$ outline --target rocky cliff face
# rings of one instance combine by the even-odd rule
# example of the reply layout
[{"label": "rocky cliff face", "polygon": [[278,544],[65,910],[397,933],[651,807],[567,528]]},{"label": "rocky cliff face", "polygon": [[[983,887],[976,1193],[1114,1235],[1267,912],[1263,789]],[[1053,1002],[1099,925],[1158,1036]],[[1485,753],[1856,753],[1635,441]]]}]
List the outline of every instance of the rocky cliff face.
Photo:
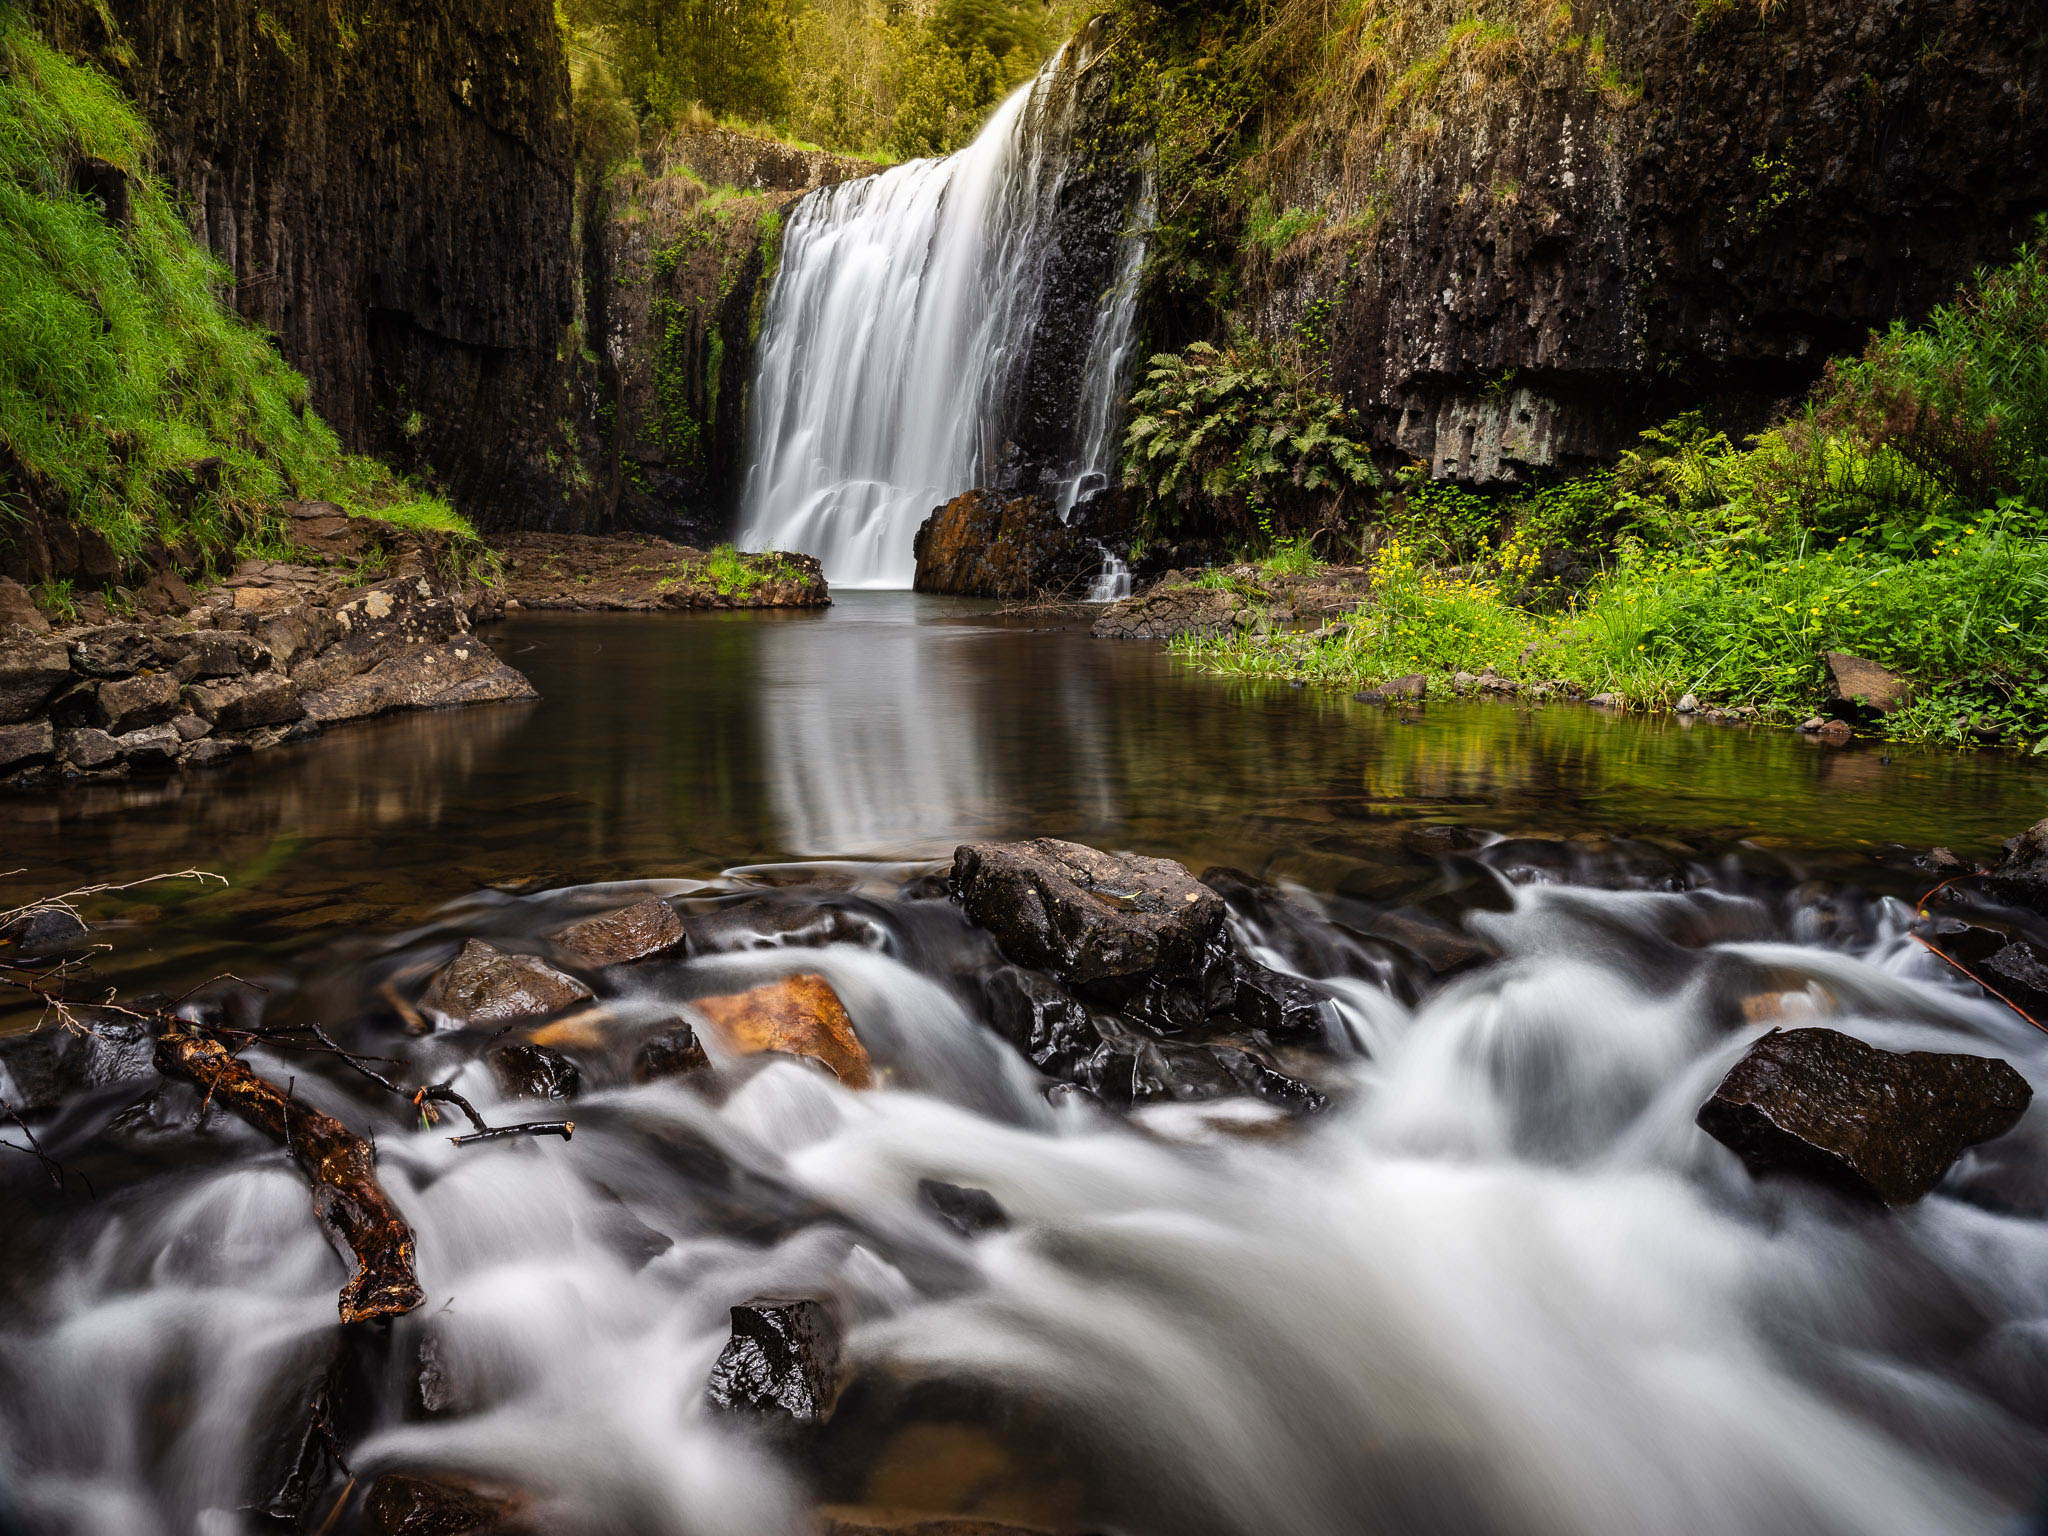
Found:
[{"label": "rocky cliff face", "polygon": [[747,466],[745,424],[763,301],[774,271],[783,216],[806,192],[875,171],[871,162],[794,148],[722,129],[679,135],[638,164],[587,190],[583,227],[586,323],[597,352],[584,407],[589,494],[583,520],[591,527],[630,527],[705,547],[729,536]]},{"label": "rocky cliff face", "polygon": [[1467,23],[1395,81],[1383,76],[1378,108],[1328,114],[1266,163],[1273,207],[1304,209],[1315,226],[1252,264],[1247,309],[1268,332],[1306,330],[1327,340],[1333,377],[1383,446],[1428,461],[1437,474],[1485,483],[1610,456],[1644,424],[1705,399],[1730,408],[1739,425],[1806,388],[1827,355],[1858,350],[1871,327],[1926,312],[1977,266],[2003,260],[2048,199],[2048,37],[2039,0],[1790,0],[1762,9],[1748,0],[1703,0],[1685,6],[1618,0],[1597,18],[1560,6],[1550,22]]},{"label": "rocky cliff face", "polygon": [[573,180],[568,73],[549,0],[447,0],[433,6],[377,0],[337,8],[324,0],[45,0],[41,17],[56,42],[107,67],[136,99],[160,135],[164,172],[186,203],[198,234],[233,271],[237,307],[277,333],[284,354],[310,381],[314,403],[350,446],[429,470],[460,505],[485,526],[555,526],[578,519],[582,501],[562,480],[566,362],[574,356]]}]

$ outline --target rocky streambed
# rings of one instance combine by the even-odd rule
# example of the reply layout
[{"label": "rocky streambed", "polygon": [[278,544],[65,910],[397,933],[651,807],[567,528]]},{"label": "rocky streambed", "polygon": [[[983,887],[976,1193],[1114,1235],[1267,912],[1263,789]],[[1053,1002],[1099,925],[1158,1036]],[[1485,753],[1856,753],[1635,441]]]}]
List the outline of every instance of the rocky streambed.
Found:
[{"label": "rocky streambed", "polygon": [[[303,1530],[577,1532],[616,1529],[1025,1531],[1456,1530],[1969,1531],[2031,1499],[2048,1412],[2029,1384],[2043,1303],[2022,1262],[2048,1225],[2048,1164],[2032,1093],[2048,1067],[2048,823],[1981,868],[1935,849],[1894,880],[1918,901],[1802,876],[1753,850],[1690,858],[1626,840],[1549,843],[1445,826],[1417,838],[1427,878],[1350,898],[1048,838],[963,845],[947,865],[801,864],[461,901],[404,934],[355,936],[285,973],[109,999],[89,978],[80,916],[61,901],[13,917],[0,978],[45,1018],[0,1046],[0,1087],[17,1151],[0,1168],[11,1231],[0,1486],[28,1529],[175,1529],[227,1509]],[[1654,1363],[1674,1350],[1718,1365],[1673,1375]],[[169,1406],[148,1385],[175,1370],[185,1387]],[[1939,1386],[1941,1423],[1908,1411]]]}]

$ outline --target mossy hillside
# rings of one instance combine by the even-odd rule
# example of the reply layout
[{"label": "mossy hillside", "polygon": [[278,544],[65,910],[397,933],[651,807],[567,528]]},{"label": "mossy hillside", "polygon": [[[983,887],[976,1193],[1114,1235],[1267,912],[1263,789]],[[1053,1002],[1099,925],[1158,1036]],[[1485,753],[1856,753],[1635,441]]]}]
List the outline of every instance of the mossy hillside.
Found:
[{"label": "mossy hillside", "polygon": [[[21,10],[0,0],[0,528],[38,512],[66,516],[101,533],[119,556],[131,560],[152,542],[220,546],[241,539],[274,548],[285,538],[274,504],[286,498],[323,498],[347,509],[468,530],[446,503],[408,491],[376,462],[348,454],[307,402],[307,385],[278,356],[269,337],[237,316],[225,300],[230,278],[189,234],[166,187],[151,173],[152,136],[137,111],[105,74],[61,56],[43,40]],[[115,207],[83,190],[79,166],[104,161]]]}]

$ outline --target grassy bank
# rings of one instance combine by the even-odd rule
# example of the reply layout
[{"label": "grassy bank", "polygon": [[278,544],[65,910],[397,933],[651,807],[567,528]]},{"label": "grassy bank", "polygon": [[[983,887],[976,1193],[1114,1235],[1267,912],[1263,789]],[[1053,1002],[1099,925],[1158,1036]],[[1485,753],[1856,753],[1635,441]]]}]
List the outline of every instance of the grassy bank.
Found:
[{"label": "grassy bank", "polygon": [[269,336],[241,319],[226,300],[232,278],[193,240],[165,186],[151,172],[152,137],[138,112],[108,77],[52,50],[17,6],[0,0],[0,541],[13,523],[39,512],[66,517],[101,533],[119,557],[132,558],[152,541],[281,550],[283,525],[272,509],[280,499],[315,497],[402,523],[468,530],[447,504],[402,485],[380,463],[347,453],[307,402],[307,384],[280,359]]},{"label": "grassy bank", "polygon": [[1376,600],[1338,632],[1187,642],[1182,653],[1210,670],[1360,687],[1412,672],[1483,672],[1617,693],[1635,707],[1669,707],[1686,695],[1787,720],[1814,711],[1825,695],[1824,652],[1852,651],[1912,680],[1915,699],[1883,724],[1895,739],[2048,748],[2048,235],[2039,236],[2008,267],[1983,275],[1924,325],[1880,334],[1861,357],[1836,363],[1799,413],[1742,446],[1692,418],[1650,435],[1615,471],[1499,504],[1419,481],[1369,513]]}]

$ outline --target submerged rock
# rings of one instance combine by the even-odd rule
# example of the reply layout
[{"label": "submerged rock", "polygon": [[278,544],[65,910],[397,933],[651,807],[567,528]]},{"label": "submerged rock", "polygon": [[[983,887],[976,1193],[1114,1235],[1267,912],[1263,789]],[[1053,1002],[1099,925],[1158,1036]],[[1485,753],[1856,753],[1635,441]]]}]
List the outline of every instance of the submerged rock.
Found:
[{"label": "submerged rock", "polygon": [[780,1052],[814,1059],[829,1069],[850,1089],[865,1089],[873,1084],[872,1062],[836,993],[823,976],[799,972],[741,993],[696,999],[692,1004],[718,1031],[726,1046],[743,1054]]},{"label": "submerged rock", "polygon": [[674,950],[684,943],[687,932],[672,906],[658,898],[650,898],[618,911],[584,920],[553,933],[549,938],[571,963],[593,969],[635,961]]},{"label": "submerged rock", "polygon": [[830,1304],[813,1299],[759,1298],[731,1308],[731,1337],[712,1369],[706,1393],[712,1407],[730,1413],[759,1415],[794,1425],[816,1425],[828,1418],[843,1384],[840,1324]]},{"label": "submerged rock", "polygon": [[689,954],[704,955],[781,948],[816,948],[838,943],[856,943],[875,948],[881,941],[881,931],[873,921],[842,907],[761,895],[685,918]]},{"label": "submerged rock", "polygon": [[1895,1206],[1910,1204],[1930,1192],[1966,1148],[2004,1134],[2017,1123],[2033,1096],[2030,1086],[2013,1067],[1996,1058],[1928,1052],[1892,1053],[1831,1029],[1805,1028],[1765,1035],[1729,1073],[1696,1117],[1700,1126],[1739,1155],[1754,1175],[1787,1172]]},{"label": "submerged rock", "polygon": [[524,1504],[522,1496],[437,1471],[430,1473],[387,1472],[376,1479],[365,1501],[362,1529],[368,1536],[510,1536],[506,1523]]},{"label": "submerged rock", "polygon": [[920,1201],[946,1224],[962,1236],[970,1239],[1009,1227],[1009,1218],[998,1201],[985,1190],[955,1185],[929,1178],[919,1180],[918,1190]]},{"label": "submerged rock", "polygon": [[421,1000],[421,1007],[465,1027],[486,1027],[550,1015],[595,996],[589,987],[532,956],[507,953],[480,939],[469,939],[457,957],[437,974]]},{"label": "submerged rock", "polygon": [[969,919],[992,935],[1006,956],[1019,964],[1045,970],[1086,997],[1114,1005],[1130,999],[1154,980],[1194,975],[1224,926],[1224,900],[1171,860],[1107,854],[1080,844],[1042,837],[1019,843],[964,845],[956,851],[952,882]]}]

